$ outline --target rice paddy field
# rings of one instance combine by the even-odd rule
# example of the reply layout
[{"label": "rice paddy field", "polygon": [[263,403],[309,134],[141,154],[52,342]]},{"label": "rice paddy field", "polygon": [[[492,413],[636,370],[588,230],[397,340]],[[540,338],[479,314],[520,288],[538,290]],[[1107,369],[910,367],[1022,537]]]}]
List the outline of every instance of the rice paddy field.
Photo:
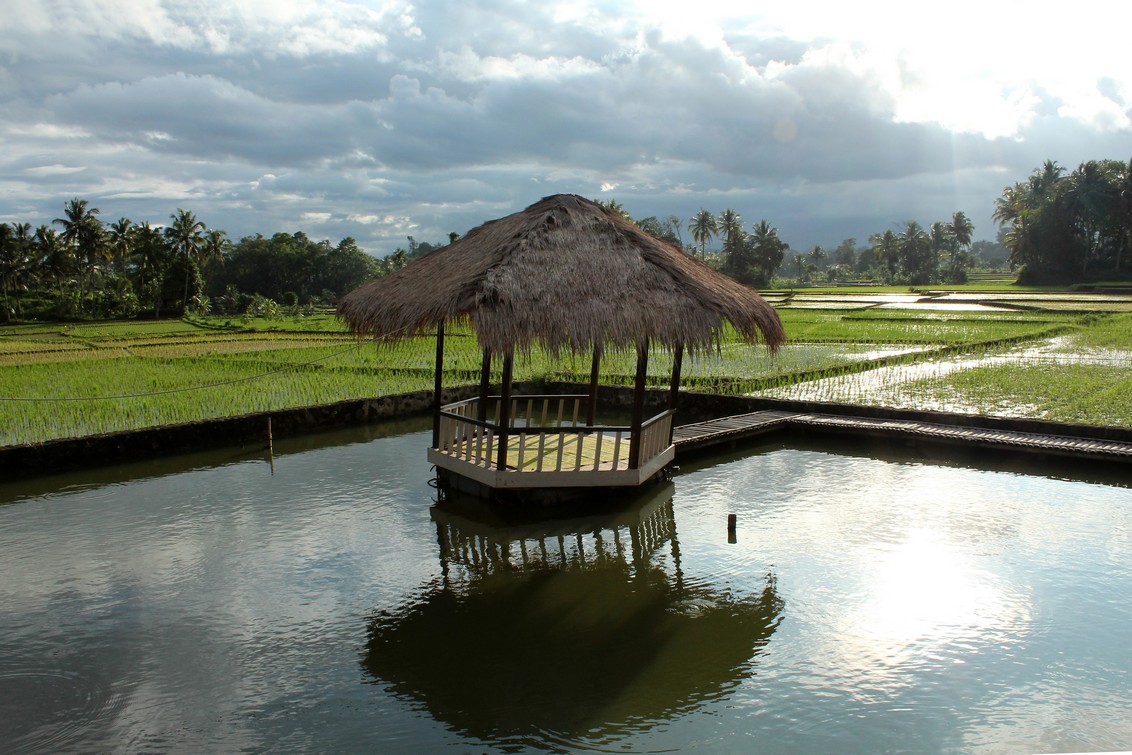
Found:
[{"label": "rice paddy field", "polygon": [[[1132,426],[1132,295],[994,291],[953,293],[831,293],[767,295],[782,315],[790,343],[773,355],[727,338],[718,350],[685,357],[682,382],[685,390],[1034,418],[1102,425]],[[0,446],[17,445],[431,389],[435,341],[427,336],[380,347],[353,339],[330,314],[291,320],[247,321],[212,318],[172,321],[8,326],[0,329]],[[588,380],[589,358],[552,358],[537,351],[516,361],[516,379]],[[476,381],[481,359],[471,333],[457,331],[446,338],[445,385]],[[602,364],[603,379],[610,383],[630,383],[635,361],[633,355],[609,353]],[[672,358],[658,349],[650,361],[650,380],[666,386]]]}]

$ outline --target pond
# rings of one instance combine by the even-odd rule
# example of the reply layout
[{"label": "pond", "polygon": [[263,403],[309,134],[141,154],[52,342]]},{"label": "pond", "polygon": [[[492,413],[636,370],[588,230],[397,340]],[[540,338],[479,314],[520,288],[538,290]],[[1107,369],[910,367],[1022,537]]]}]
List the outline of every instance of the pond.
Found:
[{"label": "pond", "polygon": [[277,442],[274,460],[236,449],[0,486],[0,741],[14,751],[408,751],[752,751],[1093,751],[1132,748],[1132,498],[1127,477],[1082,479],[855,453],[850,446],[767,443],[683,466],[670,484],[651,488],[611,513],[540,523],[502,523],[466,506],[434,506],[425,424],[413,421]]}]

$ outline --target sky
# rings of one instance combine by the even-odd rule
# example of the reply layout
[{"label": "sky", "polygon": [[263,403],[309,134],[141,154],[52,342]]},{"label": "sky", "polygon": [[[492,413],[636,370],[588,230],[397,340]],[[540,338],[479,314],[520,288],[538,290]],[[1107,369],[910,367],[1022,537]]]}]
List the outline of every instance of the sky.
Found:
[{"label": "sky", "polygon": [[975,224],[975,239],[994,239],[993,200],[1051,158],[1071,170],[1088,159],[1132,159],[1132,54],[1127,42],[1132,6],[1122,2],[1011,0],[928,2],[732,2],[728,0],[590,0],[531,2],[511,0],[5,0],[0,37],[0,222],[51,223],[72,197],[86,199],[107,223],[122,217],[163,226],[179,207],[230,236],[300,232],[335,243],[348,235],[379,258],[414,240],[436,243],[559,192],[618,202],[635,218],[736,210],[748,225],[766,219],[793,250],[831,246],[917,221],[925,226],[963,210]]}]

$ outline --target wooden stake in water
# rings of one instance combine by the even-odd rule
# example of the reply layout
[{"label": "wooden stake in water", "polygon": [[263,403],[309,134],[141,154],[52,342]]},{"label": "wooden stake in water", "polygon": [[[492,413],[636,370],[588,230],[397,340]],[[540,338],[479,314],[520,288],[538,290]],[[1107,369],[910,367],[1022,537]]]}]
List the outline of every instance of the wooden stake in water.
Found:
[{"label": "wooden stake in water", "polygon": [[273,436],[270,416],[267,419],[267,427],[265,435],[265,448],[268,453],[268,460],[270,465],[272,477],[275,471],[273,453]]}]

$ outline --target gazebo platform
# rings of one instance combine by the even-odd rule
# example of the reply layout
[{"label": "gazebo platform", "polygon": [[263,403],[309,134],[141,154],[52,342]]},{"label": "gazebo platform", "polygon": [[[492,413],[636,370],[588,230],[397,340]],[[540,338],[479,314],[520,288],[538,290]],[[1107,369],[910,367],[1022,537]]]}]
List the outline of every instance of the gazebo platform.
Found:
[{"label": "gazebo platform", "polygon": [[501,421],[502,397],[490,396],[485,404],[479,397],[441,407],[438,442],[428,450],[428,457],[451,485],[475,491],[481,486],[495,490],[622,487],[639,486],[660,473],[674,460],[675,448],[672,442],[672,409],[644,421],[635,436],[632,426],[588,424],[586,407],[590,399],[585,395],[511,396],[507,431]]}]

